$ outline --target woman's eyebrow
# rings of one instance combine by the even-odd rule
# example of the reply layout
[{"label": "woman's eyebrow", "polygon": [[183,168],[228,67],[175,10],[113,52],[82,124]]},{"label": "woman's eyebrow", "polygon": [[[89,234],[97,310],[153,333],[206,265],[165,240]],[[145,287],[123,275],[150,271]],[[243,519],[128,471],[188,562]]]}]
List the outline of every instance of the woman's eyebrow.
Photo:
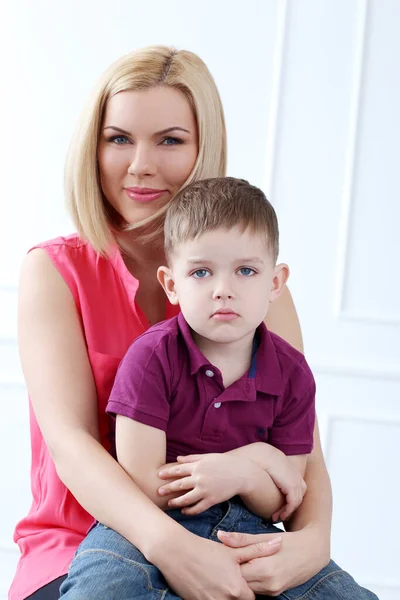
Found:
[{"label": "woman's eyebrow", "polygon": [[112,129],[117,131],[126,135],[130,135],[131,134],[127,131],[121,128],[111,125],[109,126],[104,127],[104,130],[108,129]]},{"label": "woman's eyebrow", "polygon": [[166,134],[175,130],[184,131],[182,132],[190,133],[190,131],[182,127],[178,126],[173,126],[157,132],[156,131],[155,135],[161,135]]},{"label": "woman's eyebrow", "polygon": [[[178,126],[173,126],[168,128],[167,128],[157,132],[155,132],[154,136],[163,135],[164,135],[171,132],[176,130],[178,131],[182,131],[190,134],[190,131],[182,127]],[[104,130],[111,129],[112,129],[126,135],[130,135],[130,132],[116,126],[111,125],[104,127]]]}]

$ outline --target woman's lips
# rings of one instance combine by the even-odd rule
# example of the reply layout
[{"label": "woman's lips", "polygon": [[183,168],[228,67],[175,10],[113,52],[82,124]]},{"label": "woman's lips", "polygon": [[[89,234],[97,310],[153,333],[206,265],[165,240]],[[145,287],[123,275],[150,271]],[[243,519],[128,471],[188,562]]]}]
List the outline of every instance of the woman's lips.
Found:
[{"label": "woman's lips", "polygon": [[163,190],[148,188],[130,187],[132,188],[125,188],[125,191],[129,198],[137,202],[142,203],[152,202],[152,201],[156,200],[162,196],[167,193],[168,190]]}]

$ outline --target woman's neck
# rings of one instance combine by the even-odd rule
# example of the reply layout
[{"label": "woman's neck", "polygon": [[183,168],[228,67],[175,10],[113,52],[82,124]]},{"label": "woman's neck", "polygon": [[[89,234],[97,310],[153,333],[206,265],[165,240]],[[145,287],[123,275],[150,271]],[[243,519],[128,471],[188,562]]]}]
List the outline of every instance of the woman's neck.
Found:
[{"label": "woman's neck", "polygon": [[144,243],[142,241],[138,241],[136,232],[131,231],[129,232],[120,232],[117,237],[117,242],[121,250],[121,254],[128,269],[135,275],[144,268],[147,270],[156,271],[159,266],[165,263],[165,255],[162,242],[161,240],[156,240]]}]

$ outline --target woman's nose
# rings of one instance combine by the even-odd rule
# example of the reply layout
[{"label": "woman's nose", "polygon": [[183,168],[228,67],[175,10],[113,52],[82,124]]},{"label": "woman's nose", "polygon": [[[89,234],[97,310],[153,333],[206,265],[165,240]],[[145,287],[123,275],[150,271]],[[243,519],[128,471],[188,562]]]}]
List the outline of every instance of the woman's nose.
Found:
[{"label": "woman's nose", "polygon": [[128,169],[128,173],[137,177],[142,177],[150,175],[154,175],[156,171],[156,164],[154,159],[154,155],[151,149],[142,145],[137,144],[134,148],[132,157]]}]

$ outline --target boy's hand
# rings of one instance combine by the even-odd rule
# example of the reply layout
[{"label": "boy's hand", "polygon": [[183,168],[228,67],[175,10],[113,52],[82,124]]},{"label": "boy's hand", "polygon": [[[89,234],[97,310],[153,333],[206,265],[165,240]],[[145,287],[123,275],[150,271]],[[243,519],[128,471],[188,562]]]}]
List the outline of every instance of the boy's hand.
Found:
[{"label": "boy's hand", "polygon": [[203,455],[191,455],[177,458],[178,465],[163,467],[159,472],[159,477],[163,479],[175,479],[175,481],[164,484],[157,492],[162,496],[174,493],[182,493],[179,497],[170,500],[167,505],[171,508],[182,508],[182,513],[189,515],[196,515],[219,503],[227,500],[238,494],[242,493],[246,485],[246,480],[251,470],[256,466],[247,457],[232,456],[225,454],[210,453]]},{"label": "boy's hand", "polygon": [[275,457],[268,467],[267,471],[275,484],[286,498],[286,503],[272,517],[273,522],[283,521],[287,520],[300,505],[306,492],[307,488],[306,484],[302,476],[299,467],[292,461],[299,459],[299,461],[306,460],[305,457],[288,457],[280,452],[273,455]]}]

